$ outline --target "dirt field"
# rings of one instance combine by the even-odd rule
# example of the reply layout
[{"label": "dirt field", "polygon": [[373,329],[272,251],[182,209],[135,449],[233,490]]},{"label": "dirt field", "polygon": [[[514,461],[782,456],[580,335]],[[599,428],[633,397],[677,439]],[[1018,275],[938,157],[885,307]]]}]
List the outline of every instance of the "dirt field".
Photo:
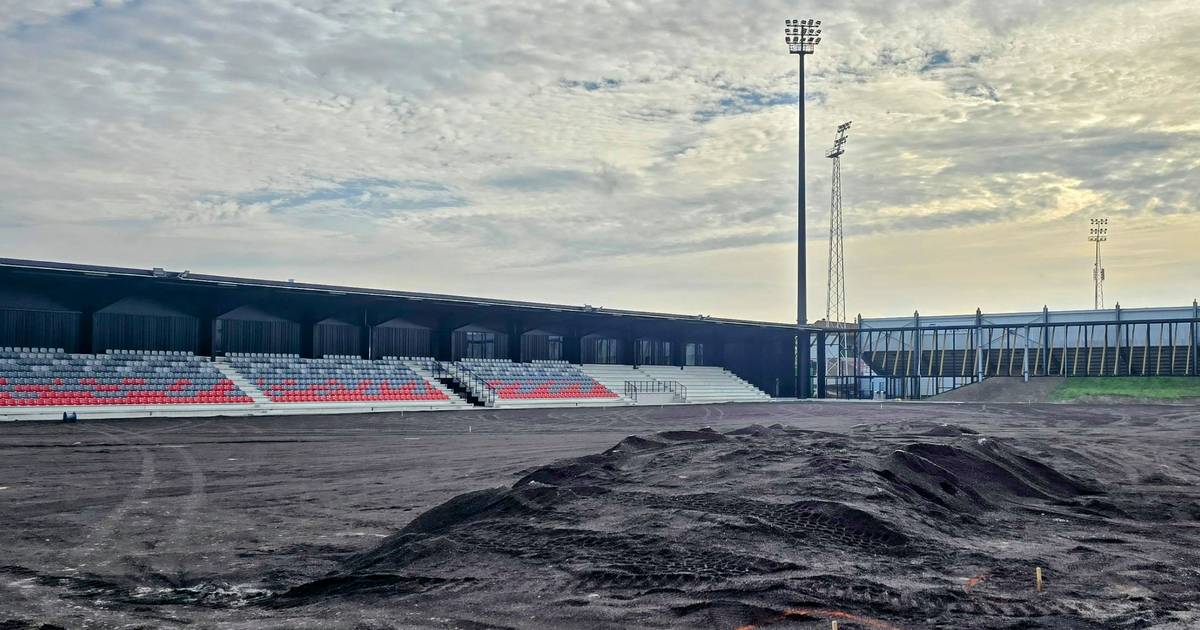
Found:
[{"label": "dirt field", "polygon": [[[651,628],[827,628],[837,618],[843,628],[1198,628],[1200,617],[1200,406],[843,404],[831,403],[577,410],[526,410],[366,416],[0,424],[0,628]],[[1034,566],[1044,567],[1045,592],[1034,592]],[[424,514],[460,494],[483,490]]]}]

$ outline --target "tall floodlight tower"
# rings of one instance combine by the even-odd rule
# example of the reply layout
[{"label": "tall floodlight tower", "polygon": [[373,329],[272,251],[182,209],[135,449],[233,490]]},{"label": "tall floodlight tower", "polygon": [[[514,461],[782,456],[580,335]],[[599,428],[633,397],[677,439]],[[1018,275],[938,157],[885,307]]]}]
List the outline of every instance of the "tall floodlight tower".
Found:
[{"label": "tall floodlight tower", "polygon": [[826,157],[832,159],[832,186],[830,208],[828,268],[827,277],[827,305],[825,318],[827,323],[846,323],[846,297],[844,259],[842,211],[841,176],[840,157],[844,154],[847,137],[846,132],[852,126],[849,121],[837,127],[837,134],[833,147],[826,153]]},{"label": "tall floodlight tower", "polygon": [[[806,276],[805,165],[805,76],[804,67],[805,57],[815,51],[815,46],[820,43],[820,21],[811,19],[802,20],[786,19],[785,24],[785,38],[790,54],[797,54],[799,62],[798,85],[799,89],[798,130],[798,198],[797,203],[798,225],[797,294],[797,328],[807,325]],[[797,349],[798,379],[796,392],[799,398],[808,398],[811,394],[809,351],[809,334],[803,330],[797,330]]]},{"label": "tall floodlight tower", "polygon": [[1101,243],[1107,241],[1108,227],[1108,218],[1092,218],[1089,233],[1088,240],[1095,243],[1095,256],[1093,272],[1094,290],[1094,309],[1099,310],[1104,308],[1103,284],[1105,276],[1105,272],[1102,265],[1101,248]]}]

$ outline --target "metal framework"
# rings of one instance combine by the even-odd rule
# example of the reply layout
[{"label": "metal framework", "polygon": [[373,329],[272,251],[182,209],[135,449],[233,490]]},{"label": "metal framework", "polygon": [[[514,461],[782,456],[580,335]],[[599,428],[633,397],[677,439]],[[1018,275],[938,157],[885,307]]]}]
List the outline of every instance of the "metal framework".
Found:
[{"label": "metal framework", "polygon": [[1095,256],[1093,272],[1094,298],[1094,310],[1100,310],[1104,308],[1104,301],[1103,284],[1105,277],[1105,271],[1102,265],[1101,250],[1101,243],[1107,241],[1108,223],[1108,218],[1091,218],[1088,240],[1095,243]]},{"label": "metal framework", "polygon": [[785,39],[790,53],[798,55],[798,187],[797,210],[798,219],[797,288],[797,335],[796,352],[797,374],[797,393],[800,398],[811,397],[810,338],[810,334],[805,328],[807,321],[806,286],[806,224],[805,209],[806,205],[805,172],[805,113],[804,60],[807,55],[814,53],[816,45],[820,43],[820,21],[812,19],[786,19],[785,24]]},{"label": "metal framework", "polygon": [[852,385],[834,390],[834,397],[867,398],[879,393],[886,397],[919,399],[991,377],[1082,377],[1155,376],[1200,377],[1200,302],[1189,307],[1053,312],[1044,307],[1041,312],[984,315],[978,308],[974,316],[921,317],[860,320],[853,330],[831,328],[816,334],[817,355],[847,353],[858,370],[847,379]]},{"label": "metal framework", "polygon": [[842,323],[847,322],[842,210],[841,171],[840,158],[845,152],[845,145],[848,139],[846,133],[852,122],[847,122],[837,127],[837,134],[832,148],[826,152],[826,157],[832,159],[832,183],[830,207],[829,244],[827,279],[827,304],[825,320],[830,323]]}]

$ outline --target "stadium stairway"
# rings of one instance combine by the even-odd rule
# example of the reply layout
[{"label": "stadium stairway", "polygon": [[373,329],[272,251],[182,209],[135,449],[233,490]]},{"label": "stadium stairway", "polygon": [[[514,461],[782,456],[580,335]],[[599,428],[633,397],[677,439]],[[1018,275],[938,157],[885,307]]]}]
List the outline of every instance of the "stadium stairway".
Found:
[{"label": "stadium stairway", "polygon": [[471,407],[472,405],[459,394],[448,387],[438,376],[438,364],[435,359],[428,357],[402,357],[396,358],[384,357],[383,361],[396,361],[406,366],[448,397],[449,403],[457,407]]},{"label": "stadium stairway", "polygon": [[271,404],[271,400],[249,380],[240,373],[222,357],[214,361],[213,364],[223,375],[239,387],[239,389],[251,398],[256,405],[267,405]]},{"label": "stadium stairway", "polygon": [[702,366],[639,366],[638,370],[660,381],[677,381],[687,388],[686,403],[755,402],[768,402],[772,400],[770,396],[739,377],[720,367]]}]

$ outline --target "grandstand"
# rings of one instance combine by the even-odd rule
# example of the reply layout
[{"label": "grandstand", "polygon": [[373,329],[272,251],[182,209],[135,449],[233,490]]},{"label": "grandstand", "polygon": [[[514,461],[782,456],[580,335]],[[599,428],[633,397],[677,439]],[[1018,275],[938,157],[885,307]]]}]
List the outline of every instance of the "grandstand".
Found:
[{"label": "grandstand", "polygon": [[224,413],[289,413],[316,411],[446,410],[473,406],[500,407],[593,406],[682,403],[758,402],[771,400],[765,393],[719,367],[624,366],[606,365],[576,366],[560,360],[520,363],[497,359],[467,359],[456,362],[440,362],[430,357],[389,357],[373,361],[354,356],[329,356],[313,360],[293,354],[231,353],[214,361],[182,352],[120,351],[96,355],[68,355],[60,349],[4,348],[0,350],[0,417],[48,418],[80,406],[92,410],[121,415],[188,415],[180,405],[203,405],[190,411],[205,413],[208,405],[221,405]]},{"label": "grandstand", "polygon": [[15,348],[0,362],[0,418],[53,418],[65,411],[84,411],[84,417],[122,417],[163,415],[329,413],[495,407],[596,406],[769,400],[794,394],[792,346],[796,328],[787,324],[285,282],[164,271],[0,259],[0,345]]}]

